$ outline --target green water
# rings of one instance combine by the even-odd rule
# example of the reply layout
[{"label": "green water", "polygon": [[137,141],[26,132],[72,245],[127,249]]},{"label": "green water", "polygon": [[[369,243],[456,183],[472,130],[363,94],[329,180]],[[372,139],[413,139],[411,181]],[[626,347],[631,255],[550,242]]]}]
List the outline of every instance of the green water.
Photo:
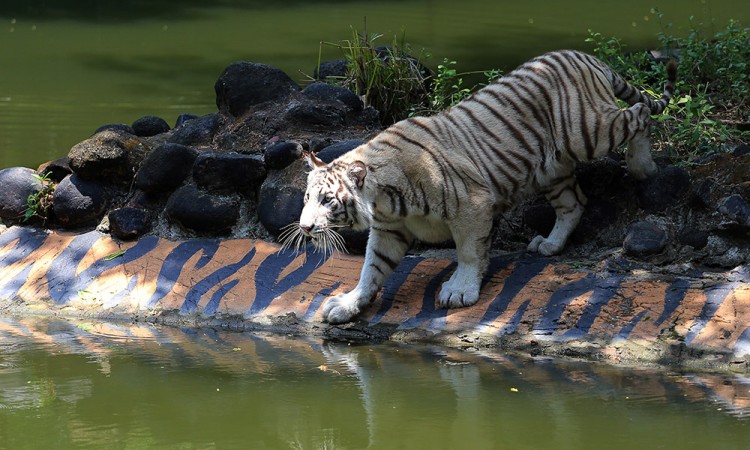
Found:
[{"label": "green water", "polygon": [[746,449],[750,438],[750,379],[732,375],[688,374],[613,368],[605,365],[513,357],[496,353],[412,346],[328,344],[319,340],[198,330],[188,331],[144,325],[130,325],[33,319],[0,319],[0,449],[48,449],[81,448],[106,449],[177,448],[317,449],[659,449]]},{"label": "green water", "polygon": [[[604,2],[600,0],[511,2],[495,0],[303,1],[265,2],[254,0],[229,0],[135,1],[3,0],[0,4],[0,168],[18,165],[36,167],[39,163],[65,155],[72,145],[88,137],[100,124],[129,123],[144,115],[160,115],[172,124],[180,113],[204,114],[215,111],[213,84],[225,66],[236,60],[249,60],[279,66],[302,84],[317,64],[321,41],[339,41],[350,37],[350,24],[361,29],[366,15],[368,31],[386,34],[382,44],[403,33],[416,49],[427,48],[434,56],[426,63],[434,68],[446,56],[460,61],[459,69],[467,71],[500,67],[509,68],[532,56],[548,50],[569,47],[586,49],[587,28],[622,37],[633,48],[654,47],[660,26],[649,11],[657,6],[683,33],[692,14],[712,32],[722,27],[731,16],[750,23],[750,8],[745,0],[630,0],[626,2]],[[324,46],[323,59],[335,59],[340,56],[334,48]]]}]

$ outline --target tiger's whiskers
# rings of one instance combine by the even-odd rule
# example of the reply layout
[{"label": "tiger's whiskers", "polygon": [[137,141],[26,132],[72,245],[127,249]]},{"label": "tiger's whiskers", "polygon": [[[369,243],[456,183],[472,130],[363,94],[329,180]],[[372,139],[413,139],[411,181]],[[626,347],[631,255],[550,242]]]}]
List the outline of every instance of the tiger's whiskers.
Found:
[{"label": "tiger's whiskers", "polygon": [[279,236],[279,240],[282,245],[282,249],[293,249],[294,252],[299,253],[304,248],[305,242],[305,237],[299,226],[299,222],[293,222],[281,228],[282,232]]},{"label": "tiger's whiskers", "polygon": [[[341,235],[330,227],[326,227],[319,230],[311,240],[317,250],[323,253],[324,259],[335,254],[347,253],[345,240]],[[282,232],[279,237],[283,249],[290,249],[299,254],[305,247],[306,237],[302,232],[299,226],[299,222],[294,222],[282,228]]]}]

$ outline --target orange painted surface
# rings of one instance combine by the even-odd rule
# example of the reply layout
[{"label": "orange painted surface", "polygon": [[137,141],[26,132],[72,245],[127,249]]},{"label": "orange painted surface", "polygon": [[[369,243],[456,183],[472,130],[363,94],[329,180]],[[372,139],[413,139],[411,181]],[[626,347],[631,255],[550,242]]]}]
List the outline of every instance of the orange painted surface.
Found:
[{"label": "orange painted surface", "polygon": [[[198,240],[174,242],[149,236],[131,244],[114,242],[109,236],[94,232],[77,235],[14,227],[0,235],[0,307],[27,305],[30,310],[44,308],[69,314],[114,318],[173,315],[257,323],[292,316],[305,323],[319,324],[321,307],[327,296],[349,290],[356,284],[363,258],[344,255],[327,258],[315,253],[297,254],[265,242],[249,240]],[[452,310],[437,309],[435,300],[441,284],[455,267],[454,261],[410,256],[399,265],[374,303],[357,320],[370,326],[388,325],[404,331],[425,330],[434,333],[476,333],[489,336],[522,335],[534,340],[563,342],[598,339],[613,342],[635,340],[642,343],[671,340],[693,347],[742,355],[750,353],[750,267],[741,267],[730,273],[703,278],[699,275],[646,279],[643,274],[624,272],[615,274],[576,269],[557,260],[529,255],[509,255],[493,259],[476,306]]]}]

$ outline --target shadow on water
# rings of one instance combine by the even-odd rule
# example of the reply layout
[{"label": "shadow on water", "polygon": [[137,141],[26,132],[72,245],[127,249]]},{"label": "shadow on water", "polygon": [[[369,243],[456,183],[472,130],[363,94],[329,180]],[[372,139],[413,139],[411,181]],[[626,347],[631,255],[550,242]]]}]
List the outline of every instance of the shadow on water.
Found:
[{"label": "shadow on water", "polygon": [[0,318],[0,447],[99,447],[113,441],[122,448],[188,444],[192,447],[297,448],[496,448],[501,441],[504,448],[573,448],[741,448],[750,436],[745,419],[750,408],[750,379],[729,374],[686,374],[615,368],[600,364],[529,358],[491,352],[454,350],[435,347],[330,343],[310,338],[157,327],[152,325]]},{"label": "shadow on water", "polygon": [[110,76],[125,90],[143,95],[153,94],[161,96],[182,96],[188,94],[191,90],[212,91],[212,85],[202,81],[217,78],[223,69],[217,66],[215,62],[205,57],[198,55],[189,55],[167,54],[141,56],[78,52],[71,55],[70,59],[79,63],[81,67],[102,77]]}]

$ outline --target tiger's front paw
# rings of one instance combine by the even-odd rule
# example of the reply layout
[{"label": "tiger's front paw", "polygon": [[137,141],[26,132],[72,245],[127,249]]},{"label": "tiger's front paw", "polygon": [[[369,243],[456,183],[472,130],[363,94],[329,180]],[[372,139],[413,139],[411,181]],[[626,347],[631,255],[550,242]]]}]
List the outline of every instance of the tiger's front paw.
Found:
[{"label": "tiger's front paw", "polygon": [[357,297],[351,293],[347,293],[331,297],[325,304],[322,312],[323,320],[331,324],[341,324],[351,321],[354,317],[360,313],[360,309],[358,305]]},{"label": "tiger's front paw", "polygon": [[458,285],[450,280],[443,284],[438,299],[439,308],[456,308],[474,305],[478,301],[479,295],[479,289],[476,287],[467,287]]},{"label": "tiger's front paw", "polygon": [[560,243],[547,239],[540,235],[538,235],[533,239],[527,247],[527,250],[531,252],[537,252],[545,256],[549,256],[557,254],[561,252],[564,246],[564,243]]}]

